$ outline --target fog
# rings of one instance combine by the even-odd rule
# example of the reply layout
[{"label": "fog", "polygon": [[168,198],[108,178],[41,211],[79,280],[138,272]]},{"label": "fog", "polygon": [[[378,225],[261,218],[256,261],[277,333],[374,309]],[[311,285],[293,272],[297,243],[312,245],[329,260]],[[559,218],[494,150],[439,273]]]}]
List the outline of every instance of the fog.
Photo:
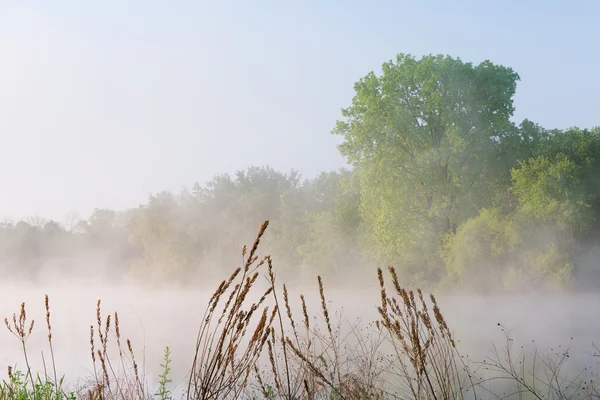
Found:
[{"label": "fog", "polygon": [[[171,348],[173,389],[176,394],[187,387],[187,374],[191,366],[197,331],[208,299],[213,292],[208,289],[175,289],[145,290],[134,285],[73,284],[66,283],[42,288],[29,285],[5,285],[1,288],[0,315],[10,319],[14,311],[18,313],[21,300],[26,303],[27,318],[36,320],[33,332],[27,343],[30,361],[33,369],[43,374],[42,351],[47,364],[50,360],[45,322],[44,295],[49,294],[54,349],[58,374],[66,374],[66,382],[76,384],[79,380],[93,375],[89,339],[90,324],[96,326],[96,301],[101,298],[103,315],[118,311],[122,339],[131,338],[138,365],[145,371],[150,387],[155,387],[159,375],[165,346]],[[572,374],[586,367],[600,373],[597,359],[590,354],[594,351],[592,345],[597,339],[598,327],[595,322],[600,304],[600,295],[531,295],[497,296],[449,295],[438,297],[438,301],[449,325],[455,333],[461,353],[476,361],[481,361],[492,356],[492,346],[505,347],[504,336],[498,322],[511,329],[517,350],[522,344],[533,353],[532,341],[540,354],[551,355],[567,346],[571,347],[570,358],[563,370]],[[326,293],[333,324],[344,321],[366,327],[368,322],[378,319],[375,307],[379,300],[377,291],[328,289],[325,281]],[[23,356],[18,340],[6,330],[2,329],[0,345],[3,350],[0,367],[4,372],[8,366],[24,366]],[[296,287],[289,290],[294,312],[299,311],[298,293],[305,293],[309,314],[320,315],[320,301],[315,287]],[[111,336],[108,347],[113,346],[115,338]]]}]

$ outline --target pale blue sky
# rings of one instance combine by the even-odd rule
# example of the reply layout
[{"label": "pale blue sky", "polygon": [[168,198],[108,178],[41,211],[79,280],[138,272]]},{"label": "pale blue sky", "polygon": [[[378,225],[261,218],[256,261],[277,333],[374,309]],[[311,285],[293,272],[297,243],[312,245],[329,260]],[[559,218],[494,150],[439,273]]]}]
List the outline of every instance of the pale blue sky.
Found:
[{"label": "pale blue sky", "polygon": [[522,76],[516,92],[516,120],[527,118],[552,128],[599,126],[600,92],[599,60],[600,1],[284,1],[97,1],[0,1],[0,214],[17,218],[36,214],[61,220],[67,212],[77,211],[86,218],[94,207],[129,208],[145,201],[148,193],[168,189],[175,191],[223,172],[231,172],[253,165],[268,164],[280,170],[299,169],[306,178],[345,165],[335,146],[339,139],[330,135],[341,108],[350,104],[354,82],[400,52],[416,54],[444,53],[477,63],[485,59],[512,67]]}]

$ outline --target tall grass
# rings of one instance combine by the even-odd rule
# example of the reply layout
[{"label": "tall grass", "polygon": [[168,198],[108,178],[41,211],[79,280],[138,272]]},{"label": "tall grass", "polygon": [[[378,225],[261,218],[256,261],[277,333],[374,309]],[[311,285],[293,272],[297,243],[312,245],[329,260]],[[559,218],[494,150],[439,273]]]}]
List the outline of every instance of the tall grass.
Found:
[{"label": "tall grass", "polygon": [[[379,304],[373,307],[378,319],[366,323],[349,321],[330,311],[325,283],[320,276],[315,277],[319,309],[310,311],[304,294],[294,302],[285,284],[279,284],[271,256],[258,257],[258,249],[269,224],[265,220],[250,250],[242,248],[243,263],[218,285],[208,302],[199,326],[195,346],[190,354],[190,365],[184,399],[264,399],[305,400],[426,399],[532,398],[539,399],[600,398],[596,374],[580,375],[567,379],[562,372],[569,357],[569,348],[545,358],[535,352],[531,355],[514,353],[512,338],[507,330],[505,347],[501,350],[494,348],[489,359],[477,362],[463,355],[434,295],[425,296],[420,289],[411,290],[402,286],[394,268],[378,269]],[[25,371],[8,370],[8,376],[0,387],[0,399],[173,399],[170,350],[166,348],[157,390],[149,389],[143,365],[139,365],[130,340],[121,337],[118,312],[103,315],[100,300],[96,304],[96,319],[89,329],[90,358],[93,371],[81,384],[69,390],[57,373],[52,338],[50,299],[45,296],[47,337],[50,357],[49,365],[43,360],[43,375],[33,376],[27,342],[35,327],[34,320],[28,321],[24,302],[11,319],[5,318],[6,328],[17,338],[23,354]],[[266,288],[257,283],[262,274],[266,279]]]}]

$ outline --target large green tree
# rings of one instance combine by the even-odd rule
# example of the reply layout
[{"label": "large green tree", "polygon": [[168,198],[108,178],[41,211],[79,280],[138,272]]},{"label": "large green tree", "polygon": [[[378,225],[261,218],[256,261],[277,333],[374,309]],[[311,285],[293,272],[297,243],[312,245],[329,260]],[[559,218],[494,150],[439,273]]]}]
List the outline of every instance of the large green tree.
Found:
[{"label": "large green tree", "polygon": [[363,216],[372,244],[384,262],[396,261],[408,267],[421,268],[425,253],[433,256],[424,262],[432,267],[439,266],[436,249],[443,238],[458,223],[477,212],[492,192],[489,177],[497,173],[494,169],[498,143],[509,140],[516,132],[509,119],[514,112],[513,97],[519,77],[512,69],[485,61],[476,66],[448,56],[430,55],[417,59],[409,55],[399,54],[395,61],[385,62],[381,76],[371,72],[355,84],[355,94],[351,106],[342,110],[344,121],[338,121],[333,133],[344,137],[339,149],[349,162],[356,167],[361,175]]}]

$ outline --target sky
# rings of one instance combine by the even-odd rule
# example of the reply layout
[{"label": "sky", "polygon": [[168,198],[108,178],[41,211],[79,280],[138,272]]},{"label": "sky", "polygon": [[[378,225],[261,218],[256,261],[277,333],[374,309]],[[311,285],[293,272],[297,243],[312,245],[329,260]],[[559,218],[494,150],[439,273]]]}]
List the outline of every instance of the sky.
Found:
[{"label": "sky", "polygon": [[400,1],[167,1],[0,1],[0,216],[15,219],[37,216],[63,221],[67,213],[77,212],[85,219],[95,207],[120,210],[144,204],[150,194],[165,190],[178,191],[197,182],[204,183],[216,174],[233,172],[254,165],[269,165],[281,171],[298,170],[306,178],[347,165],[335,146],[341,141],[330,133],[343,108],[351,104],[354,82],[402,52],[417,55],[444,53],[476,64],[487,59],[513,68],[521,77],[515,98],[515,122],[527,118],[549,128],[592,127],[599,125],[600,89],[598,39],[600,35],[600,1]]}]

